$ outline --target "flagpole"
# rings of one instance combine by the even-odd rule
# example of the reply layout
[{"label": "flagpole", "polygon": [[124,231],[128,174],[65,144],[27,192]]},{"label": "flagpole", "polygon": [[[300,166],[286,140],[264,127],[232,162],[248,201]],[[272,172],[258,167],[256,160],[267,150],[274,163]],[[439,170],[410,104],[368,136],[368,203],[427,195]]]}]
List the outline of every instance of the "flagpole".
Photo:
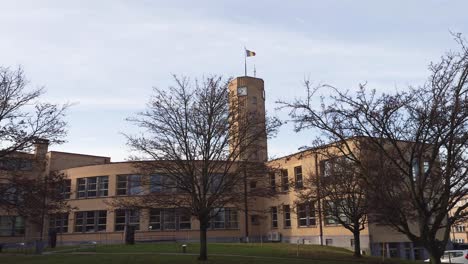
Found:
[{"label": "flagpole", "polygon": [[244,68],[245,72],[245,76],[247,76],[247,66],[246,62],[247,52],[246,48],[244,46],[244,66],[245,66]]}]

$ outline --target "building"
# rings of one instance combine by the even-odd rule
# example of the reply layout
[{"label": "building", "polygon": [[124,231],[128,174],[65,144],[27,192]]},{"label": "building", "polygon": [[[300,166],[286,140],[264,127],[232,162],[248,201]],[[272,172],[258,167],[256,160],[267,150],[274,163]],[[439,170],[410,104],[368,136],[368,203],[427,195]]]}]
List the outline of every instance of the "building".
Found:
[{"label": "building", "polygon": [[[24,165],[24,173],[42,172],[59,171],[67,175],[68,184],[64,194],[73,209],[71,212],[49,215],[47,229],[58,231],[58,244],[69,244],[87,241],[95,241],[99,243],[121,243],[124,239],[124,229],[126,221],[136,229],[135,237],[136,241],[199,240],[199,222],[191,216],[183,214],[176,208],[157,208],[140,210],[132,209],[116,209],[111,205],[114,198],[136,195],[143,191],[161,191],[158,186],[145,190],[139,182],[142,178],[133,162],[111,162],[111,158],[97,156],[51,151],[47,152],[47,144],[39,143],[34,154],[21,154],[28,165]],[[268,199],[259,199],[245,218],[239,209],[229,207],[219,209],[220,213],[211,221],[208,236],[208,241],[238,242],[244,240],[247,233],[250,241],[264,241],[330,245],[352,249],[354,241],[350,232],[330,219],[323,212],[321,220],[314,205],[295,206],[297,199],[295,192],[289,188],[290,181],[300,185],[307,176],[321,174],[318,163],[323,159],[312,150],[303,151],[267,162],[267,137],[258,139],[258,148],[252,149],[248,155],[252,161],[265,162],[270,166],[281,168],[280,173],[268,175],[271,185],[278,194],[276,198]],[[425,252],[402,235],[386,227],[370,223],[361,233],[361,247],[365,254],[380,255],[413,259],[423,259],[427,257]],[[235,79],[229,84],[232,100],[237,100],[242,107],[241,111],[256,113],[260,120],[265,120],[265,93],[263,79],[244,76]],[[38,230],[31,223],[17,215],[7,215],[0,213],[0,243],[30,242],[38,238]],[[42,158],[47,160],[46,166],[40,165],[37,161]]]}]

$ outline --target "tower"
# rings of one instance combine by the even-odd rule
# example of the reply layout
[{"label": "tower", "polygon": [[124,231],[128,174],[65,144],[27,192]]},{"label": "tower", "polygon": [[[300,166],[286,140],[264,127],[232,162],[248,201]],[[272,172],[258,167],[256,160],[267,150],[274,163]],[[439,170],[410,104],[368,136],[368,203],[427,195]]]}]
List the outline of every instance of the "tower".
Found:
[{"label": "tower", "polygon": [[[265,113],[265,99],[264,82],[262,79],[248,76],[234,78],[229,84],[230,104],[232,110],[237,112],[235,123],[239,127],[235,128],[239,131],[245,131],[249,136],[240,138],[241,141],[238,147],[242,152],[239,156],[239,160],[264,162],[268,160],[267,149],[266,120]],[[236,143],[231,143],[231,151],[236,148],[232,145]],[[238,131],[230,131],[234,134]]]}]

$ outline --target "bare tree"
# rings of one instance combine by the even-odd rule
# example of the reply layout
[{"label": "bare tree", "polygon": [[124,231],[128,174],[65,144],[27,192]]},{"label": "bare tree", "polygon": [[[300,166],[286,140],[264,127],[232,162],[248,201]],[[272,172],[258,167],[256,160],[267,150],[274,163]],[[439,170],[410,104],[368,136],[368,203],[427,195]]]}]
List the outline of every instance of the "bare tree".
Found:
[{"label": "bare tree", "polygon": [[[457,34],[456,39],[461,47],[461,51],[445,53],[440,62],[431,64],[429,68],[431,74],[428,80],[423,86],[389,94],[377,95],[375,91],[368,92],[363,84],[356,94],[341,91],[329,85],[313,88],[306,81],[307,97],[290,103],[282,102],[283,107],[291,109],[290,115],[296,123],[296,130],[312,128],[321,132],[321,139],[325,141],[342,142],[339,146],[342,154],[353,158],[365,176],[368,194],[373,203],[371,216],[374,220],[391,226],[408,237],[412,241],[420,244],[430,253],[432,261],[439,263],[448,241],[451,226],[467,216],[466,209],[468,204],[455,208],[458,201],[468,194],[467,159],[468,135],[468,50],[463,39]],[[333,94],[328,98],[322,98],[321,106],[316,107],[313,103],[316,92],[324,86]]]},{"label": "bare tree", "polygon": [[130,147],[143,155],[135,159],[151,161],[135,163],[142,175],[148,176],[142,182],[147,184],[149,188],[142,188],[141,195],[119,199],[116,206],[123,208],[150,206],[154,208],[177,208],[197,218],[200,223],[200,260],[207,260],[207,232],[211,219],[217,215],[222,207],[244,208],[246,201],[253,202],[256,197],[267,197],[273,195],[267,175],[267,168],[263,162],[255,161],[253,149],[260,148],[259,139],[271,135],[279,124],[278,120],[260,118],[257,113],[247,113],[243,111],[237,100],[230,100],[236,96],[228,91],[229,80],[224,80],[220,77],[210,77],[192,83],[187,79],[174,76],[175,84],[167,90],[155,88],[153,96],[147,106],[147,110],[128,120],[146,130],[139,136],[127,136]]},{"label": "bare tree", "polygon": [[[37,210],[43,211],[51,209],[62,203],[54,198],[54,192],[49,189],[45,192],[44,187],[58,181],[58,176],[45,175],[46,167],[45,153],[38,153],[33,157],[26,153],[30,151],[33,145],[41,141],[46,144],[53,143],[62,143],[66,134],[66,123],[63,119],[68,105],[60,105],[41,102],[41,97],[44,93],[44,88],[29,89],[25,74],[21,68],[14,70],[7,68],[0,67],[0,210],[12,211],[16,214],[34,219],[38,217]],[[42,227],[43,225],[43,217],[39,217]]]},{"label": "bare tree", "polygon": [[[325,224],[338,224],[349,230],[353,234],[354,242],[354,256],[361,257],[360,237],[360,233],[365,227],[367,223],[368,205],[366,187],[361,170],[354,162],[353,158],[348,155],[343,155],[338,149],[332,146],[338,145],[337,143],[323,147],[315,147],[312,153],[316,158],[317,166],[321,168],[316,170],[318,175],[310,175],[305,182],[305,188],[298,190],[297,194],[299,203],[312,202],[319,205],[319,209],[324,216],[325,220]],[[318,156],[322,157],[319,165]]]}]

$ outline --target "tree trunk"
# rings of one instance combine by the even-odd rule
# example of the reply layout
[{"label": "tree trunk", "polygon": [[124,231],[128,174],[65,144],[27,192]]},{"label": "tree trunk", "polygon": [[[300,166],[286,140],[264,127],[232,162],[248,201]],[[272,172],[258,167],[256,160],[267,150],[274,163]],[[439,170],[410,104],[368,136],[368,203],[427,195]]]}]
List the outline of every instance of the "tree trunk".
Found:
[{"label": "tree trunk", "polygon": [[201,223],[200,228],[200,250],[198,260],[202,261],[206,261],[207,259],[207,225],[203,223]]},{"label": "tree trunk", "polygon": [[354,240],[354,257],[361,257],[360,246],[360,235],[359,228],[354,230],[357,230],[353,232]]},{"label": "tree trunk", "polygon": [[441,264],[441,256],[433,256],[430,252],[430,263]]}]

